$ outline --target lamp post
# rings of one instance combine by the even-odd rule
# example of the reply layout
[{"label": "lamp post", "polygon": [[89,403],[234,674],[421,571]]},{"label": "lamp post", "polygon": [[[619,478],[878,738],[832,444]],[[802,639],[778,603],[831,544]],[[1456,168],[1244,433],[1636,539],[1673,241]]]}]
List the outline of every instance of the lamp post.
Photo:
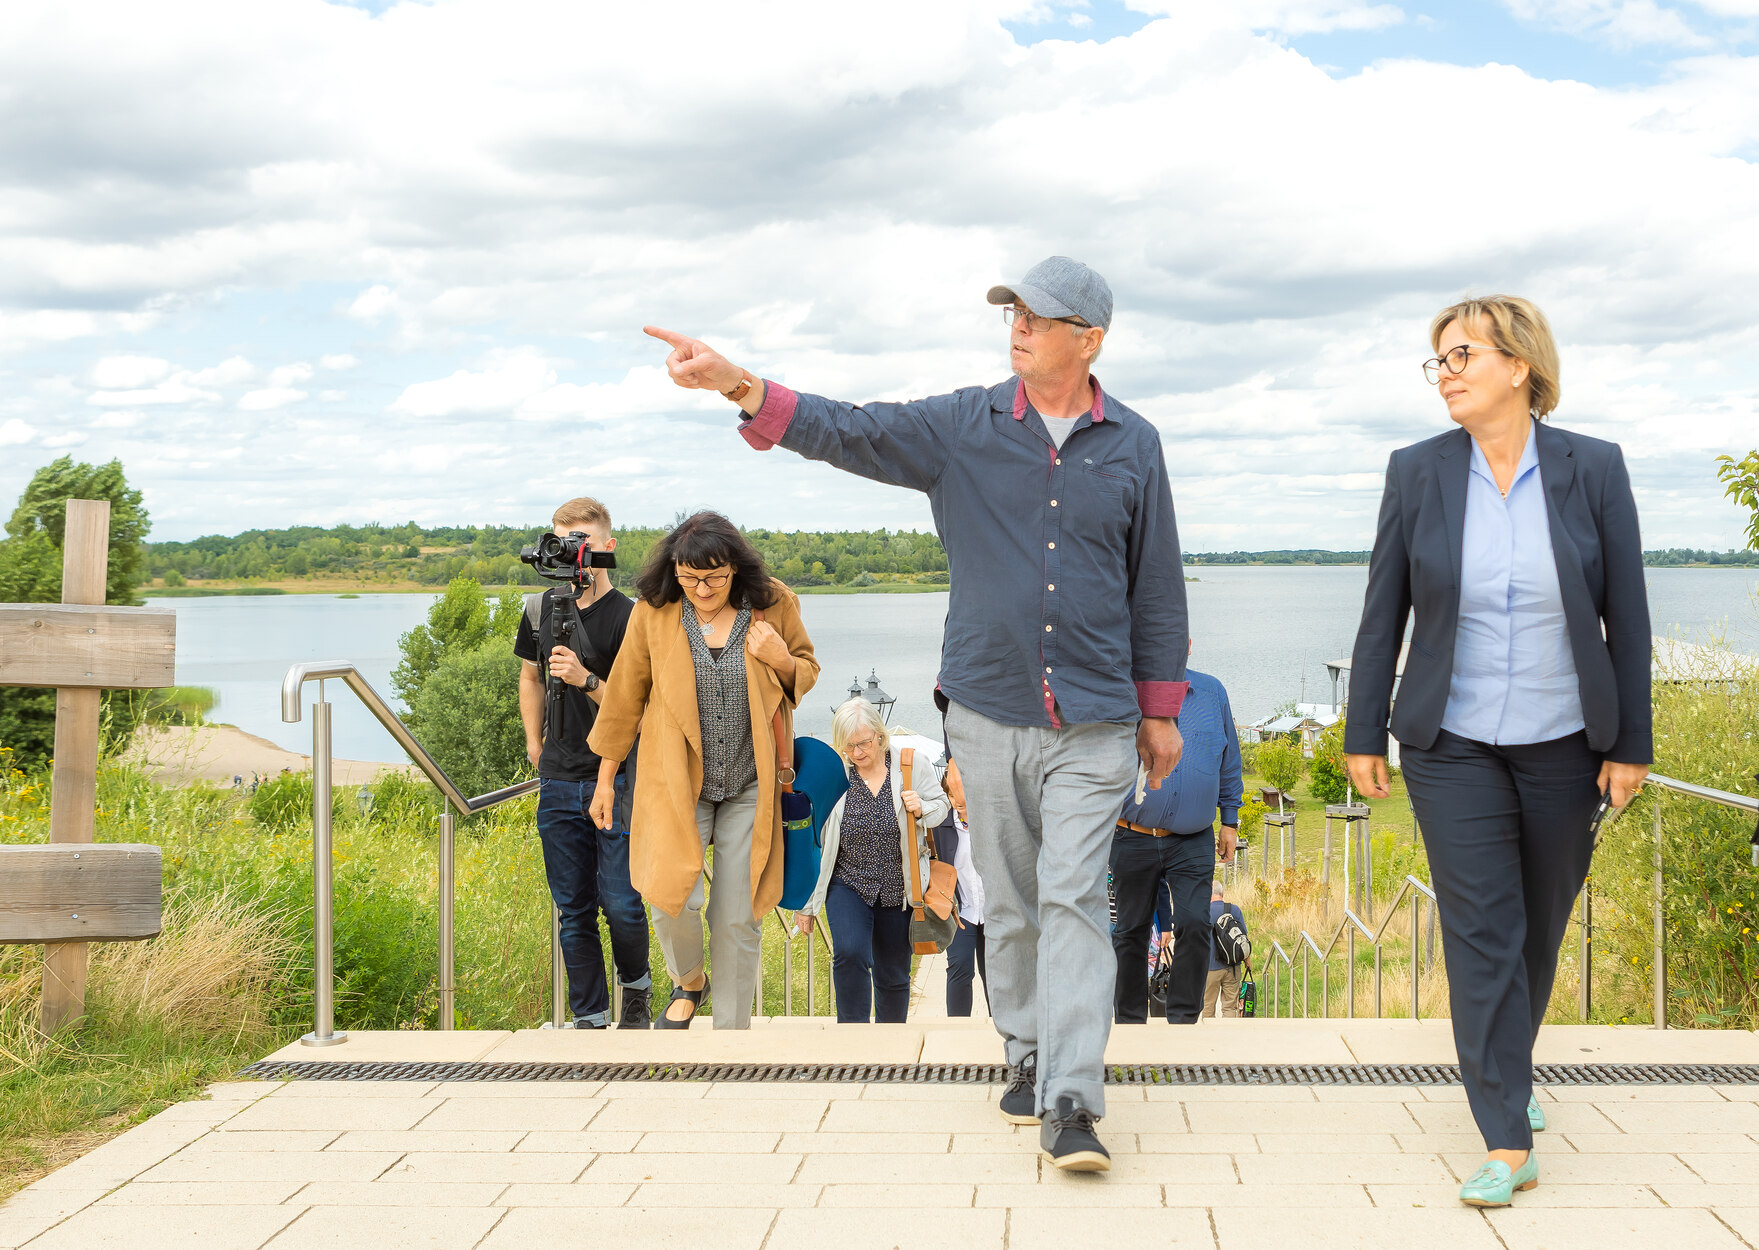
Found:
[{"label": "lamp post", "polygon": [[861,697],[877,706],[880,711],[883,723],[888,721],[896,699],[883,690],[878,683],[876,670],[870,670],[870,676],[864,690],[858,677],[852,680],[848,693],[851,698]]}]

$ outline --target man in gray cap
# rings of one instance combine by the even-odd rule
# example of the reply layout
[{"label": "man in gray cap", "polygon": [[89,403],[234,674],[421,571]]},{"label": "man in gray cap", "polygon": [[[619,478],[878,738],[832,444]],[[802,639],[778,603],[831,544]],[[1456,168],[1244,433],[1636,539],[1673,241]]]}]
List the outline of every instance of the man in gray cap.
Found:
[{"label": "man in gray cap", "polygon": [[949,560],[951,590],[937,694],[966,791],[975,862],[986,891],[985,933],[991,1006],[1011,1070],[1000,1111],[1015,1124],[1039,1124],[1044,1157],[1067,1170],[1107,1170],[1110,1162],[1093,1123],[1104,1111],[1104,1052],[1111,1024],[1116,963],[1110,946],[1106,875],[1114,825],[1141,767],[1155,788],[1177,763],[1182,745],[1174,722],[1186,689],[1187,613],[1175,518],[1159,435],[1145,419],[1104,393],[1089,371],[1112,321],[1112,292],[1098,272],[1063,256],[1034,265],[1022,282],[989,290],[1010,328],[1012,379],[917,401],[852,405],[789,390],[741,369],[700,341],[650,326],[646,332],[671,344],[668,373],[682,387],[718,390],[745,412],[740,434],[758,450],[780,446],[868,478],[926,492]]}]

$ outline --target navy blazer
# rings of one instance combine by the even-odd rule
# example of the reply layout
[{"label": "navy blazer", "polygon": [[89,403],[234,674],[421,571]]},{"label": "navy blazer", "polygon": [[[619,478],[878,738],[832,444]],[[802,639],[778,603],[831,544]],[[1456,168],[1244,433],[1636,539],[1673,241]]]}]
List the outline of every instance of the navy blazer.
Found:
[{"label": "navy blazer", "polygon": [[[1346,732],[1347,753],[1385,755],[1393,682],[1409,615],[1415,618],[1398,701],[1392,708],[1390,731],[1401,743],[1428,750],[1439,733],[1450,690],[1459,608],[1465,513],[1471,457],[1470,434],[1459,428],[1394,452],[1390,457],[1362,616],[1353,652]],[[1554,554],[1589,746],[1610,761],[1646,765],[1652,761],[1651,634],[1637,513],[1619,445],[1539,423],[1534,427]]]}]

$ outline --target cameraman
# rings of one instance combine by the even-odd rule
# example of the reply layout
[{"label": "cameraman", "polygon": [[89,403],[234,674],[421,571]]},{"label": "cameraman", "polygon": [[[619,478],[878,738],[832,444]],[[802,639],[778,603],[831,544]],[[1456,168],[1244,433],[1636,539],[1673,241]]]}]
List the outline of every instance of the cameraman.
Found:
[{"label": "cameraman", "polygon": [[[623,998],[620,1028],[648,1028],[651,1011],[648,922],[641,898],[631,884],[628,849],[634,761],[616,773],[612,826],[598,830],[588,815],[597,784],[600,761],[587,745],[602,690],[622,643],[633,603],[613,586],[605,568],[581,568],[578,580],[527,597],[513,649],[523,663],[518,694],[529,757],[539,770],[540,794],[536,820],[550,892],[560,915],[560,943],[569,986],[569,1004],[575,1029],[606,1027],[610,1010],[597,919],[603,909]],[[584,496],[563,504],[553,515],[553,532],[561,539],[581,533],[590,552],[612,552],[616,545],[608,512],[602,503]]]}]

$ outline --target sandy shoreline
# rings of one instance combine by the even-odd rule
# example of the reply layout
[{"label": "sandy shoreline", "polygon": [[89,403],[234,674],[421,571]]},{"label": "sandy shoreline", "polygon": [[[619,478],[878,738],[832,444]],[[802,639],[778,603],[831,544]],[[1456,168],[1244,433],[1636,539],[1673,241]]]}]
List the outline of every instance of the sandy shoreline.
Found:
[{"label": "sandy shoreline", "polygon": [[[248,783],[254,778],[269,779],[284,771],[301,772],[311,769],[310,755],[285,750],[274,743],[230,725],[207,725],[199,727],[171,726],[145,726],[138,730],[120,758],[147,771],[160,785],[179,786],[203,782],[230,787],[236,778]],[[341,785],[369,784],[387,772],[413,770],[410,765],[337,759],[333,761],[333,783]]]}]

